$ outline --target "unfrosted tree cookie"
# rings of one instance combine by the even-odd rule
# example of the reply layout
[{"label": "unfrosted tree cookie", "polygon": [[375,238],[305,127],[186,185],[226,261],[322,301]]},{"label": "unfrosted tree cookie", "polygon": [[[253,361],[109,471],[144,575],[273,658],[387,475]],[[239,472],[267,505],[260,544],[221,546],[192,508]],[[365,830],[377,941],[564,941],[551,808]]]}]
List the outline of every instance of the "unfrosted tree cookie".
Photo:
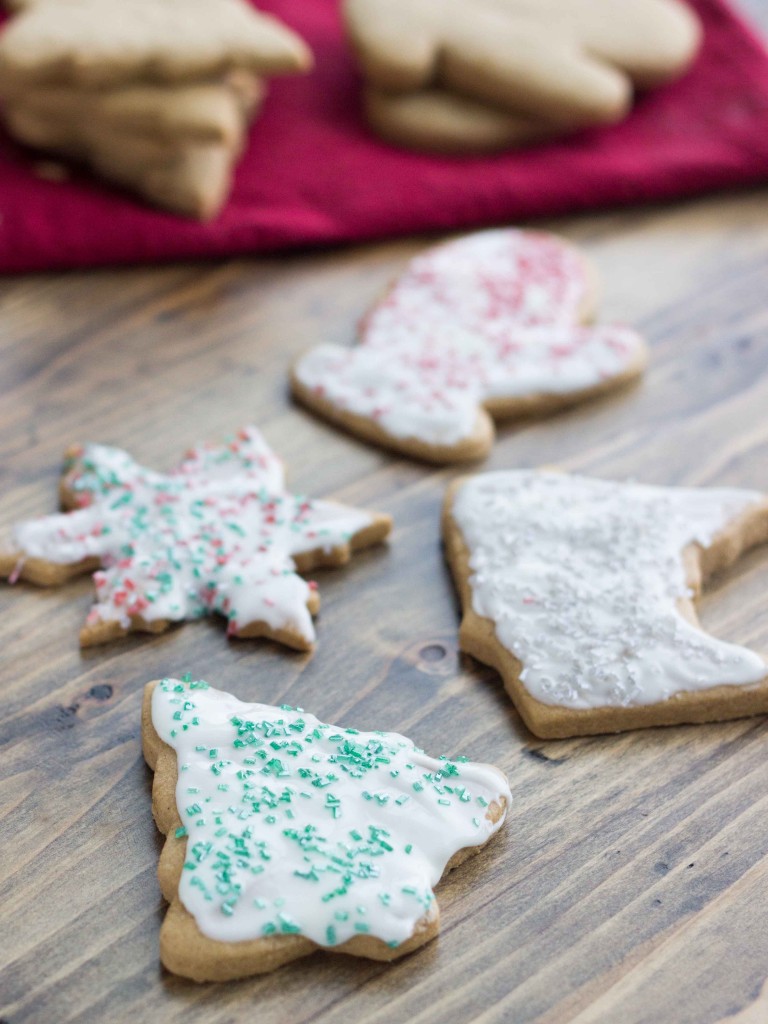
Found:
[{"label": "unfrosted tree cookie", "polygon": [[677,77],[688,67],[697,52],[701,35],[698,19],[688,6],[675,0],[347,0],[345,7],[348,30],[367,82],[382,91],[407,92],[438,87],[524,116],[569,128],[617,121],[627,113],[633,88],[649,88]]},{"label": "unfrosted tree cookie", "polygon": [[459,640],[462,649],[497,669],[525,724],[539,737],[557,738],[671,724],[717,721],[768,712],[768,666],[763,656],[705,633],[698,622],[693,601],[706,577],[735,561],[743,551],[768,539],[768,497],[748,490],[667,488],[611,482],[554,472],[526,470],[483,474],[454,482],[446,497],[443,524],[447,555],[464,608]]},{"label": "unfrosted tree cookie", "polygon": [[125,130],[116,131],[95,120],[80,118],[74,121],[65,121],[22,103],[5,108],[4,119],[11,134],[21,142],[50,153],[64,156],[85,165],[103,177],[137,193],[155,205],[177,214],[202,220],[209,220],[218,214],[229,196],[235,167],[245,137],[246,123],[242,117],[238,135],[227,141],[201,141],[180,137],[174,140]]},{"label": "unfrosted tree cookie", "polygon": [[83,647],[109,641],[133,631],[161,632],[174,622],[214,613],[225,617],[229,636],[270,638],[300,650],[310,649],[315,639],[311,616],[320,607],[316,587],[296,574],[322,566],[338,566],[348,561],[352,552],[382,541],[392,529],[390,517],[292,494],[286,489],[283,466],[256,429],[249,426],[226,444],[202,446],[190,451],[178,467],[166,475],[142,467],[121,449],[92,444],[70,449],[61,484],[62,506],[74,510],[16,524],[9,548],[0,553],[0,576],[43,585],[58,585],[79,574],[93,571],[97,598],[80,636]]},{"label": "unfrosted tree cookie", "polygon": [[489,452],[494,436],[493,419],[550,411],[592,397],[632,381],[642,372],[646,361],[646,346],[635,332],[619,326],[585,327],[595,308],[595,274],[585,257],[565,240],[545,233],[504,229],[476,233],[435,247],[416,257],[363,323],[360,344],[351,349],[329,344],[318,345],[299,359],[291,372],[294,397],[317,413],[364,439],[409,455],[438,463],[480,458]]},{"label": "unfrosted tree cookie", "polygon": [[[41,123],[52,122],[60,127],[57,133],[52,133],[51,141],[55,144],[63,126],[74,136],[88,124],[94,136],[102,129],[108,137],[123,133],[125,149],[138,137],[178,144],[186,142],[227,144],[238,153],[242,147],[248,123],[259,107],[266,87],[254,76],[241,72],[221,80],[177,86],[136,85],[110,90],[92,90],[60,87],[5,89],[5,112],[10,108],[35,115]],[[44,134],[42,145],[50,143]]]},{"label": "unfrosted tree cookie", "polygon": [[245,703],[202,682],[167,679],[147,685],[143,713],[143,742],[146,761],[154,771],[153,814],[166,839],[158,870],[162,893],[170,906],[160,932],[160,958],[168,970],[197,981],[220,981],[266,972],[321,948],[388,962],[417,948],[438,934],[439,913],[432,889],[446,872],[484,845],[502,825],[511,797],[505,775],[490,765],[427,756],[399,734],[361,731],[324,724],[300,709]]}]

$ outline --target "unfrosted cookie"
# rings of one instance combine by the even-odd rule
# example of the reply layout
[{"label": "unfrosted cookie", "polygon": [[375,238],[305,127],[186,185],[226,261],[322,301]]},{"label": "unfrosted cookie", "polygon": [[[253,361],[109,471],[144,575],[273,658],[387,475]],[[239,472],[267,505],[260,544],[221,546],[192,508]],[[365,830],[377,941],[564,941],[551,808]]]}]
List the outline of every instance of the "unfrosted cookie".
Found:
[{"label": "unfrosted cookie", "polygon": [[72,511],[20,523],[14,528],[10,548],[0,554],[0,576],[55,586],[82,572],[94,572],[97,598],[80,636],[84,646],[106,642],[132,631],[161,632],[174,622],[215,613],[226,619],[228,635],[240,637],[268,637],[300,650],[310,649],[315,637],[311,616],[319,606],[316,588],[296,574],[322,566],[336,566],[348,561],[352,552],[381,541],[392,529],[389,517],[295,495],[286,490],[283,465],[252,426],[222,446],[202,446],[189,452],[177,468],[166,475],[141,467],[123,450],[92,444],[70,450],[61,484],[62,505]]},{"label": "unfrosted cookie", "polygon": [[475,100],[439,89],[428,89],[407,93],[393,93],[368,86],[363,94],[367,121],[378,136],[390,142],[413,149],[447,153],[493,152],[513,148],[520,148],[561,135],[562,131],[542,122],[481,103]]},{"label": "unfrosted cookie", "polygon": [[99,130],[112,137],[123,132],[128,144],[134,135],[142,135],[176,144],[187,142],[221,143],[238,150],[242,146],[245,126],[260,104],[264,91],[263,83],[250,74],[242,73],[225,80],[178,86],[138,85],[110,90],[91,90],[61,87],[7,89],[4,98],[6,111],[10,109],[52,124],[60,135],[62,124],[71,134],[88,132],[97,139]]},{"label": "unfrosted cookie", "polygon": [[382,90],[406,92],[439,86],[522,115],[569,127],[615,122],[626,114],[634,88],[655,86],[682,74],[697,53],[701,34],[698,19],[688,7],[676,0],[432,0],[347,0],[345,8],[348,30],[368,82]]},{"label": "unfrosted cookie", "polygon": [[245,703],[202,682],[167,679],[146,686],[142,728],[145,759],[154,772],[153,815],[166,840],[158,870],[162,893],[170,905],[160,932],[160,957],[167,970],[198,981],[221,981],[266,972],[321,948],[388,962],[414,950],[438,934],[439,916],[433,889],[445,873],[483,846],[502,825],[511,797],[505,775],[490,765],[427,756],[401,735],[326,725],[300,709]]},{"label": "unfrosted cookie", "polygon": [[476,233],[436,247],[418,256],[364,321],[360,345],[350,349],[328,344],[317,346],[299,359],[292,370],[293,394],[313,411],[365,439],[415,457],[438,463],[480,458],[489,452],[494,434],[492,419],[553,410],[602,393],[638,377],[646,362],[645,345],[635,332],[618,326],[584,327],[595,306],[595,276],[585,257],[565,240],[543,233],[503,229]]},{"label": "unfrosted cookie", "polygon": [[668,488],[611,482],[554,472],[524,470],[482,474],[455,482],[448,491],[443,515],[446,550],[463,606],[460,648],[498,669],[521,717],[532,732],[547,739],[664,725],[724,720],[768,712],[768,666],[762,655],[712,637],[700,628],[693,601],[706,577],[732,563],[745,550],[768,539],[768,497],[749,490]]},{"label": "unfrosted cookie", "polygon": [[9,23],[0,36],[0,82],[7,80],[15,86],[55,84],[90,87],[157,82],[187,82],[217,76],[235,69],[266,75],[304,71],[311,65],[311,54],[301,39],[275,18],[257,11],[245,0],[124,0],[112,4],[99,0],[38,0]]},{"label": "unfrosted cookie", "polygon": [[262,83],[248,72],[232,72],[221,81],[178,86],[139,86],[105,90],[61,88],[7,88],[3,113],[6,128],[19,142],[81,162],[102,176],[137,193],[154,204],[179,214],[206,221],[218,214],[230,195],[235,164],[245,146],[247,129],[266,91]]},{"label": "unfrosted cookie", "polygon": [[244,143],[245,121],[239,113],[240,129],[228,141],[201,141],[181,137],[177,139],[106,127],[102,121],[79,118],[74,122],[59,118],[23,103],[7,105],[3,117],[11,134],[19,141],[50,153],[55,153],[87,166],[101,176],[135,192],[156,205],[178,214],[206,221],[219,212],[230,194],[234,168]]},{"label": "unfrosted cookie", "polygon": [[231,142],[184,142],[180,144],[156,143],[144,137],[126,133],[110,143],[102,132],[97,132],[80,155],[75,150],[74,157],[84,160],[99,175],[136,192],[155,205],[181,215],[207,221],[217,216],[229,198],[232,188],[235,164],[241,152],[242,139]]}]

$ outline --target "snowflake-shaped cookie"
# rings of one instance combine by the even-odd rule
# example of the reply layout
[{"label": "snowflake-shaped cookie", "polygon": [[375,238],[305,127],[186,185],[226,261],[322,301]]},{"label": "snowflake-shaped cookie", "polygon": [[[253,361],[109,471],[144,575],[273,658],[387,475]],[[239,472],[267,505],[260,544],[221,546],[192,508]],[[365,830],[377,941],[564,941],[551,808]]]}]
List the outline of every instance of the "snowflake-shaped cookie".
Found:
[{"label": "snowflake-shaped cookie", "polygon": [[503,823],[511,797],[505,776],[491,765],[429,757],[401,735],[344,728],[323,723],[300,709],[252,704],[188,679],[165,679],[146,688],[142,730],[146,760],[155,771],[152,808],[159,828],[167,837],[158,872],[163,894],[171,904],[160,934],[161,958],[170,971],[199,980],[223,980],[267,971],[321,947],[380,960],[391,960],[418,947],[437,934],[439,920],[433,889],[444,873],[487,842]]},{"label": "snowflake-shaped cookie", "polygon": [[319,606],[315,585],[300,578],[296,572],[346,562],[353,551],[381,541],[391,530],[390,518],[329,502],[295,496],[285,489],[283,466],[255,428],[246,428],[226,445],[196,447],[167,475],[143,468],[121,449],[92,444],[70,449],[61,486],[62,505],[72,511],[16,524],[10,550],[0,553],[0,576],[54,586],[80,573],[95,570],[96,600],[80,636],[83,646],[105,642],[134,630],[161,632],[173,622],[215,613],[226,617],[228,634],[241,637],[266,636],[301,650],[310,649],[315,637],[311,616]]},{"label": "snowflake-shaped cookie", "polygon": [[634,331],[616,326],[583,327],[594,307],[594,274],[584,257],[571,244],[547,234],[504,229],[481,232],[436,247],[417,257],[364,321],[360,345],[351,349],[329,344],[319,345],[300,358],[292,371],[293,394],[314,411],[367,440],[430,461],[449,462],[486,455],[494,436],[492,419],[550,410],[588,398],[633,379],[643,370],[646,354],[644,342]]}]

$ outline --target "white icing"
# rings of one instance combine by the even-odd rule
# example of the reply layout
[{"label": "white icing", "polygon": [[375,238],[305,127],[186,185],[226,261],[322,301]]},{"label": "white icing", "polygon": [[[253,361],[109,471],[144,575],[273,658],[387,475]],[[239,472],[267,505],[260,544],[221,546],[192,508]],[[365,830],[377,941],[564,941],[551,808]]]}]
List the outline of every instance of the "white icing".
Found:
[{"label": "white icing", "polygon": [[681,551],[692,543],[706,548],[726,525],[763,498],[758,492],[728,489],[681,489],[617,483],[552,472],[510,471],[477,475],[459,489],[451,511],[470,553],[472,607],[477,614],[492,619],[498,640],[524,665],[520,679],[529,694],[543,703],[576,709],[654,704],[678,693],[723,685],[755,684],[768,674],[764,658],[746,649],[717,639],[692,626],[679,612],[678,601],[689,597]]},{"label": "white icing", "polygon": [[444,445],[456,444],[472,433],[479,407],[484,400],[567,394],[590,388],[628,371],[640,359],[644,344],[634,332],[620,327],[583,327],[576,325],[590,288],[579,254],[553,236],[513,230],[493,230],[474,234],[432,249],[413,260],[397,283],[364,321],[361,343],[353,349],[327,344],[313,348],[298,362],[295,372],[300,383],[341,410],[373,420],[391,436]]},{"label": "white icing", "polygon": [[226,446],[203,446],[191,452],[175,471],[165,475],[143,468],[123,450],[90,444],[72,462],[65,480],[84,507],[75,511],[20,523],[13,530],[14,545],[25,555],[58,564],[75,564],[87,557],[98,557],[105,568],[94,575],[97,597],[88,622],[118,621],[127,630],[132,616],[177,621],[217,611],[228,619],[228,632],[235,634],[253,622],[266,622],[272,630],[286,630],[312,642],[315,633],[307,607],[311,586],[295,574],[294,555],[319,549],[327,551],[346,542],[373,521],[371,514],[331,502],[311,501],[286,491],[282,465],[255,428],[247,428]]},{"label": "white icing", "polygon": [[371,935],[395,946],[409,938],[417,921],[430,911],[434,888],[454,852],[484,843],[504,819],[494,824],[485,816],[488,804],[512,801],[505,776],[493,766],[428,757],[400,734],[379,732],[367,733],[320,723],[314,716],[299,710],[244,703],[205,684],[164,680],[155,689],[152,701],[152,722],[161,739],[177,751],[176,805],[189,837],[178,896],[206,937],[229,942],[276,934],[301,934],[322,946],[336,946],[357,935]]}]

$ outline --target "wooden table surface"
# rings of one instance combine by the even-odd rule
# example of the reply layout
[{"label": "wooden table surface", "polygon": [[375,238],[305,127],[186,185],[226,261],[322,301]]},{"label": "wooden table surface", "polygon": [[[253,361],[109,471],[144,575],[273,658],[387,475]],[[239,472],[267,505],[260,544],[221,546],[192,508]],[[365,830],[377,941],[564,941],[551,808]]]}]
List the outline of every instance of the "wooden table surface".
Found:
[{"label": "wooden table surface", "polygon": [[[389,512],[397,524],[390,545],[362,553],[346,570],[317,573],[323,599],[316,652],[309,658],[261,641],[226,641],[220,622],[206,621],[81,652],[76,635],[92,599],[87,577],[59,590],[1,588],[2,760],[0,764],[0,1024],[258,1021],[262,1024],[530,1022],[553,1024],[704,1024],[768,1021],[768,863],[768,726],[764,719],[556,742],[537,741],[521,725],[494,672],[457,653],[458,603],[439,548],[438,519],[444,488],[457,471],[428,469],[358,444],[290,404],[285,373],[290,359],[317,340],[351,343],[358,315],[426,239],[280,258],[5,279],[0,286],[0,526],[54,509],[61,452],[70,441],[95,440],[127,447],[144,463],[167,468],[193,440],[220,438],[248,421],[257,424],[288,464],[291,484],[303,491]],[[245,699],[301,705],[329,722],[403,731],[426,749],[495,762],[509,773],[515,801],[506,828],[486,850],[451,875],[438,891],[444,921],[440,939],[391,967],[322,953],[261,978],[220,986],[197,986],[161,972],[156,948],[163,907],[154,876],[161,843],[150,813],[151,774],[140,757],[139,714],[142,684],[153,677],[189,671]],[[631,322],[649,339],[653,359],[645,381],[634,390],[548,419],[504,426],[485,470],[556,463],[568,469],[664,484],[768,486],[768,190],[544,223],[586,247],[605,281],[602,316]],[[700,605],[705,625],[723,637],[768,652],[767,551],[759,550],[715,581]]]}]

